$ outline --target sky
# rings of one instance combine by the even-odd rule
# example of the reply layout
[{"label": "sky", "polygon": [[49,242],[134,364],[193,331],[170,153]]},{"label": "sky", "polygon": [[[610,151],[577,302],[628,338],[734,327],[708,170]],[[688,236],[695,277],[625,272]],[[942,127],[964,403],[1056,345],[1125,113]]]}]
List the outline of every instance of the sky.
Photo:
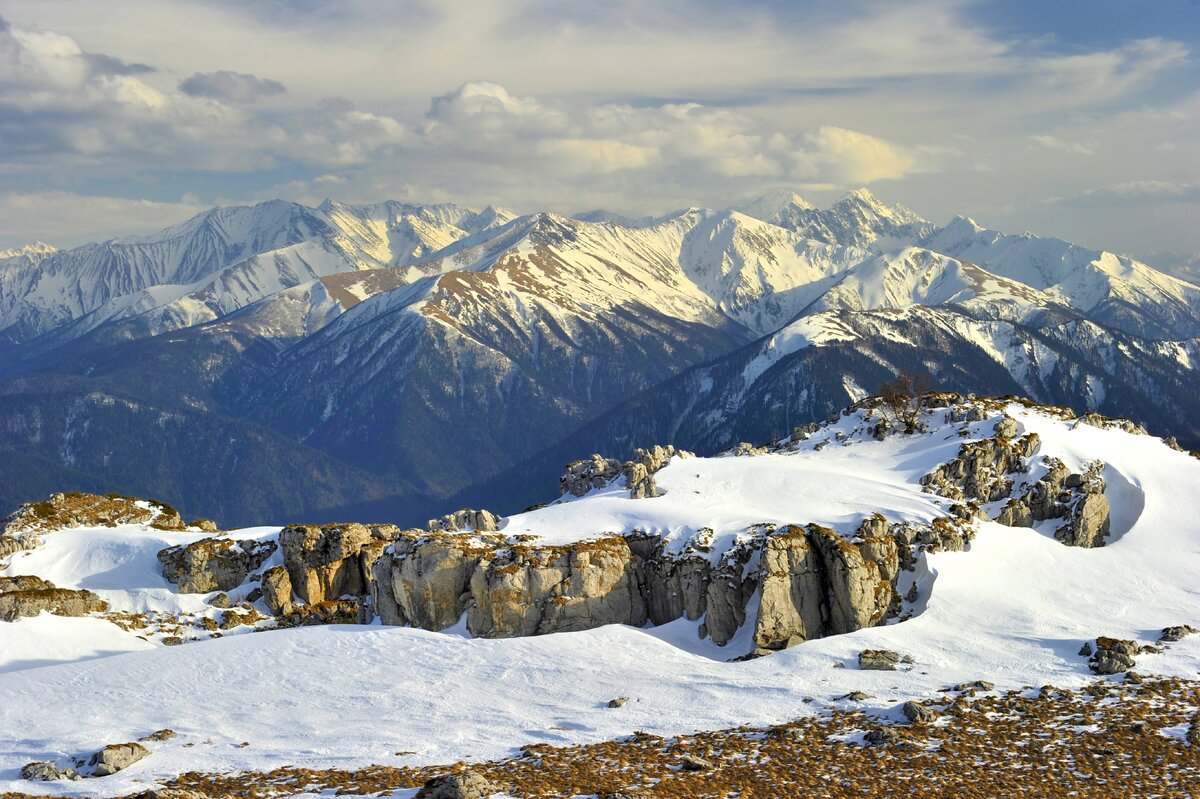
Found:
[{"label": "sky", "polygon": [[568,213],[600,208],[635,216],[691,206],[728,207],[785,187],[822,206],[861,185],[940,224],[961,213],[999,230],[1049,235],[1162,261],[1200,251],[1200,8],[1198,0],[962,0],[886,2],[855,0],[473,0],[464,3],[411,0],[0,0],[0,249],[39,239],[61,246],[158,229],[216,204],[251,203],[267,199],[442,202]]}]

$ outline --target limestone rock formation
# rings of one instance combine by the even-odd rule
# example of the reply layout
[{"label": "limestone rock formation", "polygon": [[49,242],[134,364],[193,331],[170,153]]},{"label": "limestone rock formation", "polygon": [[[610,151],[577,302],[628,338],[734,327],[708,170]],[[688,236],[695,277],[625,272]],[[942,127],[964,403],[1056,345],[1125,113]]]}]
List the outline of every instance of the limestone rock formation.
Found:
[{"label": "limestone rock formation", "polygon": [[956,457],[923,477],[920,482],[931,492],[953,499],[972,499],[981,502],[991,502],[1007,497],[1013,488],[1012,480],[1006,475],[1025,472],[1025,460],[1031,456],[1041,441],[1035,432],[1012,440],[998,433],[996,437],[963,443]]},{"label": "limestone rock formation", "polygon": [[428,531],[433,532],[449,532],[464,531],[493,532],[499,529],[499,518],[488,510],[462,509],[456,512],[428,522]]},{"label": "limestone rock formation", "polygon": [[667,464],[676,455],[686,456],[691,454],[676,449],[673,445],[656,445],[649,448],[638,448],[630,459],[623,464],[614,459],[605,458],[597,454],[586,460],[575,461],[567,465],[564,475],[560,479],[560,494],[582,496],[595,488],[603,488],[622,476],[632,499],[659,496],[653,475]]},{"label": "limestone rock formation", "polygon": [[1083,473],[1071,473],[1063,463],[1056,458],[1046,457],[1047,473],[1021,496],[1010,499],[997,516],[997,522],[1009,526],[1029,526],[1036,522],[1048,519],[1065,519],[1055,532],[1056,539],[1070,546],[1093,547],[1102,546],[1110,530],[1110,506],[1104,494],[1103,463],[1094,460]]},{"label": "limestone rock formation", "polygon": [[251,572],[263,564],[278,547],[274,541],[247,540],[237,541],[227,538],[216,537],[202,539],[190,544],[166,548],[158,553],[158,559],[162,565],[164,578],[177,585],[181,593],[207,593],[213,591],[228,591],[242,584]]},{"label": "limestone rock formation", "polygon": [[94,612],[102,612],[108,610],[108,603],[91,591],[58,588],[48,581],[32,576],[16,576],[12,577],[0,577],[0,621],[12,621],[18,618],[36,616],[44,611],[61,616],[84,616]]}]

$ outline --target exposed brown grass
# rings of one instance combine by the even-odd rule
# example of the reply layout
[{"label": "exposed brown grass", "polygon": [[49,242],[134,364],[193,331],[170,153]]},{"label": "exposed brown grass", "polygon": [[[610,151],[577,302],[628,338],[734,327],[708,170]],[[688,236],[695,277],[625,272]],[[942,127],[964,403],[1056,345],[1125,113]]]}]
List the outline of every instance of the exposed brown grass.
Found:
[{"label": "exposed brown grass", "polygon": [[[1038,691],[1016,691],[1000,695],[945,695],[924,701],[940,715],[932,724],[897,724],[856,711],[838,711],[768,728],[742,728],[665,738],[639,732],[625,739],[584,746],[529,745],[518,758],[469,765],[493,784],[519,797],[562,797],[619,791],[642,797],[908,797],[925,798],[1068,797],[1127,799],[1134,797],[1192,797],[1200,793],[1200,748],[1160,733],[1162,729],[1192,723],[1200,706],[1200,681],[1148,680],[1098,683],[1078,693],[1047,686]],[[421,785],[433,776],[469,767],[464,762],[437,767],[373,766],[354,771],[286,767],[265,773],[229,774],[185,773],[163,785],[160,796],[265,799],[306,791],[330,790],[343,795],[373,795]],[[712,762],[712,770],[686,771],[678,768],[688,754]],[[873,730],[885,731],[870,737],[888,742],[872,746],[862,739]],[[23,794],[4,794],[2,799],[27,799]]]}]

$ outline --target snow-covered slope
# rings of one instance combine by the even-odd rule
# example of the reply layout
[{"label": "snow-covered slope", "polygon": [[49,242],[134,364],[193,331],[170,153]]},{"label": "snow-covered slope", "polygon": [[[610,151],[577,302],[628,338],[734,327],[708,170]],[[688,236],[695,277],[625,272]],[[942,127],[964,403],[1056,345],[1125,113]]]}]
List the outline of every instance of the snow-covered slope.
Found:
[{"label": "snow-covered slope", "polygon": [[[1038,434],[1037,456],[1054,455],[1074,470],[1100,458],[1113,511],[1112,532],[1102,549],[1070,548],[1054,539],[1052,521],[1028,529],[981,522],[968,551],[930,554],[916,576],[920,597],[905,620],[810,641],[749,662],[725,662],[729,650],[699,640],[696,620],[640,629],[621,626],[506,640],[470,639],[455,629],[438,632],[380,626],[331,626],[238,635],[168,647],[138,638],[101,619],[32,618],[0,624],[0,728],[11,732],[0,745],[0,789],[34,793],[107,797],[133,792],[184,771],[231,772],[274,768],[442,763],[515,755],[522,744],[599,742],[640,731],[667,736],[698,729],[768,724],[851,706],[893,716],[907,699],[940,695],[948,685],[986,679],[999,691],[1049,685],[1072,689],[1096,679],[1077,650],[1100,634],[1152,644],[1163,627],[1195,621],[1200,612],[1194,577],[1200,567],[1200,524],[1190,502],[1200,484],[1200,461],[1149,436],[1094,426],[1014,404],[1006,406],[1021,435]],[[530,534],[557,543],[647,527],[681,538],[705,525],[715,528],[714,548],[726,547],[737,527],[758,521],[821,522],[849,531],[852,520],[877,512],[893,520],[938,514],[941,500],[920,490],[918,476],[954,455],[962,441],[990,435],[998,409],[973,422],[947,422],[942,409],[928,416],[929,432],[873,439],[856,412],[791,447],[760,456],[676,459],[657,474],[663,496],[632,501],[615,487],[505,520],[501,533]],[[89,587],[131,607],[191,607],[200,597],[177,597],[155,574],[155,548],[193,535],[128,528],[48,532],[43,547],[15,557],[6,573],[50,574],[63,585]],[[136,739],[167,726],[179,733],[172,741],[149,743],[151,756],[112,778],[40,785],[19,779],[20,767],[31,760],[64,759],[108,742]],[[1136,657],[1138,674],[1194,677],[1200,667],[1200,635]],[[912,658],[897,671],[858,670],[858,652],[883,647]],[[853,705],[843,698],[854,690],[871,696]],[[606,706],[617,695],[631,698],[621,709]],[[238,538],[270,535],[265,529],[236,534]]]}]

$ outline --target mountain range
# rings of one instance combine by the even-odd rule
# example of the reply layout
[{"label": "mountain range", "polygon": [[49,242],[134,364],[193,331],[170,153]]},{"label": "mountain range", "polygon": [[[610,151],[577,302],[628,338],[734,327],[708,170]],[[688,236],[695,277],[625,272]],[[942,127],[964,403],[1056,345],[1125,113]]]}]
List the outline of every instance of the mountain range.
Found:
[{"label": "mountain range", "polygon": [[636,220],[600,211],[568,216],[404,203],[303,205],[283,201],[214,209],[158,233],[59,250],[40,244],[0,254],[0,499],[10,506],[66,488],[157,496],[186,512],[244,525],[264,518],[321,521],[347,517],[412,523],[461,503],[512,511],[545,494],[565,462],[596,451],[623,458],[635,447],[661,441],[706,454],[743,441],[768,441],[871,393],[901,370],[928,373],[939,389],[1012,395],[1135,420],[1190,447],[1200,443],[1197,383],[1200,288],[1129,258],[1056,239],[991,231],[960,215],[942,227],[859,189],[823,210],[786,191],[728,210],[693,208]]}]

